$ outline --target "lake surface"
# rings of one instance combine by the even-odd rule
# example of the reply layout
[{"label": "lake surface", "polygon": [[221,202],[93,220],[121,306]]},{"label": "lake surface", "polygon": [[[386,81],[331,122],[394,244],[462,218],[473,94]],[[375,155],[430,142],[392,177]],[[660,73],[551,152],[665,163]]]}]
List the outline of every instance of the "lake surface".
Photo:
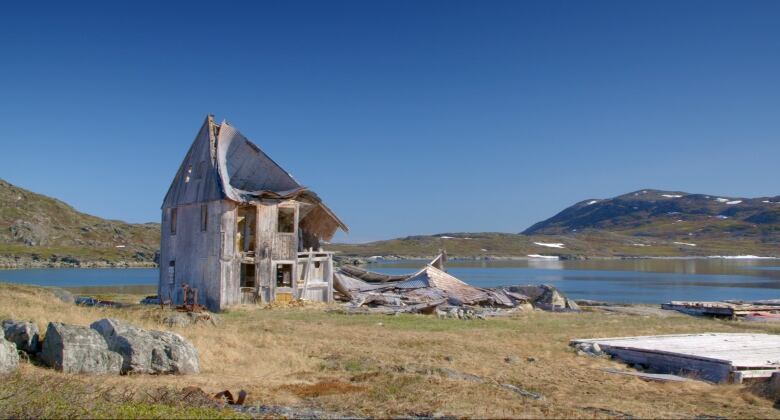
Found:
[{"label": "lake surface", "polygon": [[[659,303],[671,300],[720,300],[729,299],[752,300],[780,298],[780,260],[725,260],[721,259],[673,260],[644,260],[536,261],[450,261],[447,267],[451,274],[475,286],[490,287],[502,285],[547,283],[556,286],[572,298],[632,303]],[[135,286],[125,289],[155,291],[158,275],[158,269],[26,269],[22,270],[0,270],[0,281],[69,288],[87,293],[91,287],[122,286]],[[388,274],[402,274],[416,272],[426,261],[392,261],[368,265],[368,269]]]}]

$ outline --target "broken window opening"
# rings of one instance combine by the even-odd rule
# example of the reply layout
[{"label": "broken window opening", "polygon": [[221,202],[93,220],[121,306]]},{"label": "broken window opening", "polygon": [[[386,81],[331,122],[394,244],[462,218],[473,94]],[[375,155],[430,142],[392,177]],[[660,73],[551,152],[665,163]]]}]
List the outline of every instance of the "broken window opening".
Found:
[{"label": "broken window opening", "polygon": [[295,233],[295,209],[291,207],[278,207],[278,218],[277,231],[280,233]]},{"label": "broken window opening", "polygon": [[255,264],[245,264],[241,263],[240,282],[240,287],[245,288],[252,288],[256,286],[255,277]]},{"label": "broken window opening", "polygon": [[276,264],[276,287],[292,287],[292,273],[293,269],[292,264]]},{"label": "broken window opening", "polygon": [[190,182],[191,174],[192,176],[193,167],[192,165],[189,165],[185,176],[185,183],[189,183]]},{"label": "broken window opening", "polygon": [[243,206],[238,208],[236,235],[236,248],[238,252],[249,252],[254,253],[255,249],[256,216],[256,210],[254,206]]},{"label": "broken window opening", "polygon": [[168,270],[168,283],[170,284],[174,284],[175,282],[175,260],[171,260],[169,263]]},{"label": "broken window opening", "polygon": [[202,204],[201,207],[201,231],[203,232],[207,231],[208,219],[208,205],[206,204]]},{"label": "broken window opening", "polygon": [[176,234],[177,214],[177,208],[174,208],[170,209],[170,232],[171,236]]}]

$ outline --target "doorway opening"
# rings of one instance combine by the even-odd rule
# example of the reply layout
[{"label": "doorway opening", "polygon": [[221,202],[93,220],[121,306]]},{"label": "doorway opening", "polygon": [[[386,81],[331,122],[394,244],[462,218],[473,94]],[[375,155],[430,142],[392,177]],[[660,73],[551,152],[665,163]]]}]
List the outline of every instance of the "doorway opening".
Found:
[{"label": "doorway opening", "polygon": [[240,288],[253,288],[256,286],[255,275],[255,264],[249,264],[241,263],[240,282]]},{"label": "doorway opening", "polygon": [[253,206],[243,206],[238,208],[236,235],[236,245],[237,251],[249,254],[254,254],[255,248],[256,216],[256,208]]},{"label": "doorway opening", "polygon": [[292,264],[276,264],[276,287],[285,287],[292,288],[292,282],[293,268]]}]

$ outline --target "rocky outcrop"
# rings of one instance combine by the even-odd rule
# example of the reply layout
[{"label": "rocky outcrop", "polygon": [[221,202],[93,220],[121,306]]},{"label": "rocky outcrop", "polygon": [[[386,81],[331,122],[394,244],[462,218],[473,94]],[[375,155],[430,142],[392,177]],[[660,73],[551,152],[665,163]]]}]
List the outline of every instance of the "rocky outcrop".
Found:
[{"label": "rocky outcrop", "polygon": [[579,307],[574,300],[568,298],[564,295],[556,288],[550,285],[543,284],[541,285],[511,286],[504,288],[508,291],[515,293],[520,293],[528,297],[531,304],[536,308],[551,311],[578,311]]},{"label": "rocky outcrop", "polygon": [[40,350],[39,335],[39,330],[38,325],[32,322],[9,320],[2,320],[2,326],[5,339],[15,344],[17,349],[25,352],[29,354],[35,354]]},{"label": "rocky outcrop", "polygon": [[40,360],[54,369],[69,373],[98,374],[119,374],[124,360],[120,354],[109,349],[105,339],[96,331],[90,328],[59,323],[49,323],[46,332],[40,355]]},{"label": "rocky outcrop", "polygon": [[19,357],[16,346],[11,342],[1,337],[0,338],[0,374],[5,374],[13,372],[18,368],[19,361]]},{"label": "rocky outcrop", "polygon": [[177,374],[190,374],[199,372],[199,358],[196,348],[180,335],[172,332],[146,330],[116,319],[102,319],[91,324],[91,328],[96,331],[105,339],[109,349],[122,355],[124,360],[122,366],[122,373]]}]

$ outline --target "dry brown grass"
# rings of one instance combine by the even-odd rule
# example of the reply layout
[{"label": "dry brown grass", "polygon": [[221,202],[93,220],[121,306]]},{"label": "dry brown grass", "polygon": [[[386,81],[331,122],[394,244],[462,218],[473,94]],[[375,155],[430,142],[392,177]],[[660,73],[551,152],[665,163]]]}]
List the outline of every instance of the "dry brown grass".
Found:
[{"label": "dry brown grass", "polygon": [[[618,336],[689,332],[762,330],[777,333],[777,328],[686,317],[661,318],[597,313],[557,314],[535,312],[510,318],[481,321],[442,320],[426,316],[374,316],[327,313],[320,307],[265,309],[244,306],[221,315],[224,321],[221,327],[199,326],[173,329],[191,340],[200,351],[202,374],[189,376],[80,377],[85,381],[103,386],[145,390],[163,386],[178,388],[195,385],[212,394],[225,389],[249,391],[248,403],[312,406],[327,410],[377,417],[437,414],[476,418],[515,417],[610,417],[624,415],[647,418],[712,416],[729,417],[780,417],[772,402],[754,395],[741,386],[699,383],[653,383],[603,372],[606,367],[625,367],[608,359],[577,356],[568,346],[568,340],[578,337]],[[137,307],[120,309],[81,308],[59,302],[45,290],[18,286],[0,285],[0,316],[35,320],[43,329],[49,320],[85,325],[106,316],[126,319],[143,327],[161,329],[159,307]],[[497,385],[507,383],[544,395],[544,400],[530,400]],[[486,382],[479,383],[447,376],[446,370],[481,376]],[[62,375],[29,364],[22,369],[22,375]],[[514,362],[504,361],[510,355]]]}]

